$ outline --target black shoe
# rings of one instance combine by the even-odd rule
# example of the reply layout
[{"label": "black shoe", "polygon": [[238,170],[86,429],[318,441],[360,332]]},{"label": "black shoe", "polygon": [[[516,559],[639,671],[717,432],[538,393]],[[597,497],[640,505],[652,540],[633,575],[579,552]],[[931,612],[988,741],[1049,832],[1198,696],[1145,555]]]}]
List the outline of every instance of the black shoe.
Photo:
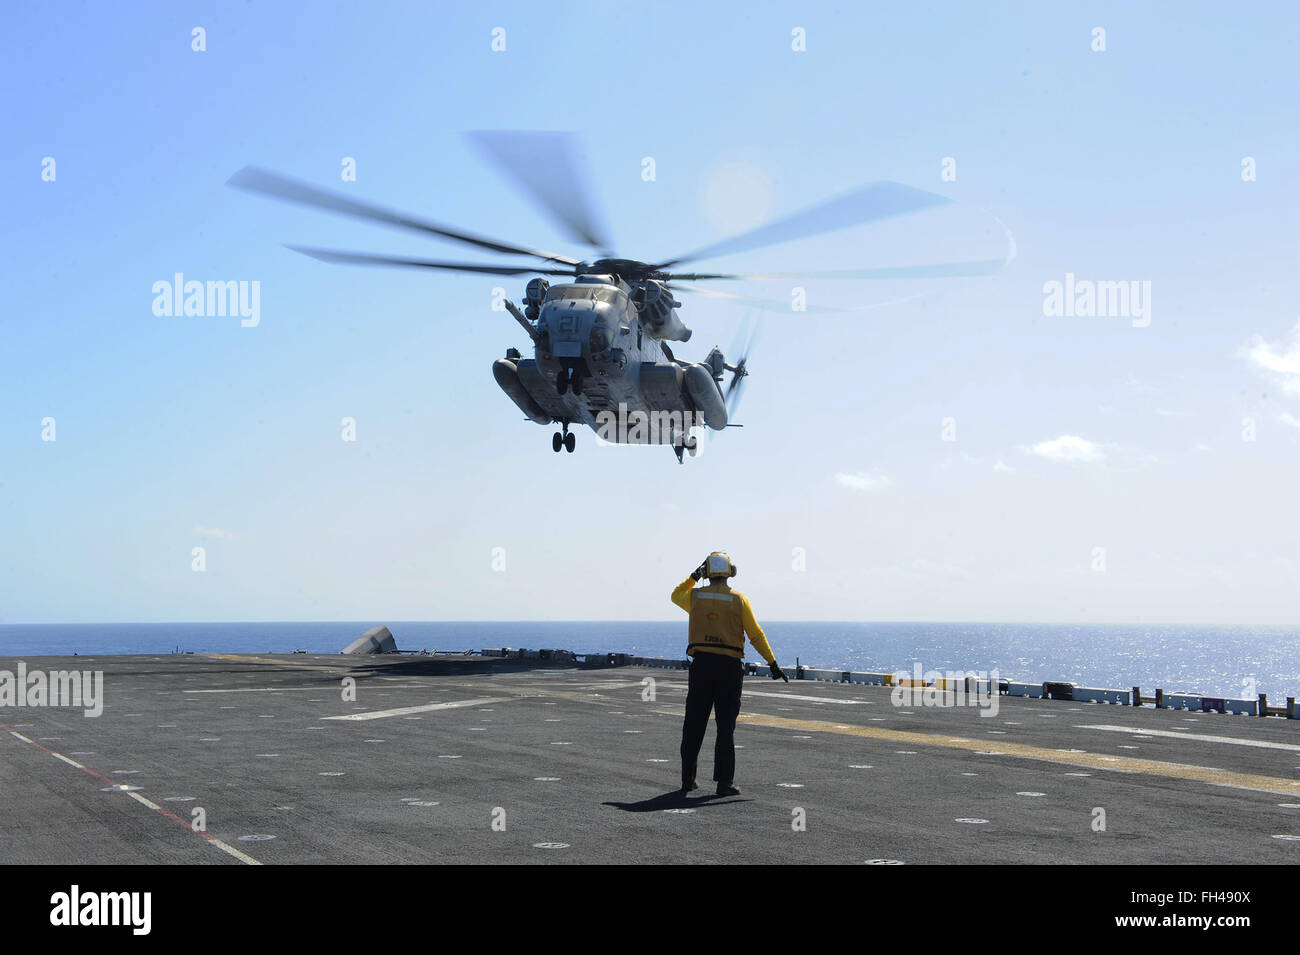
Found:
[{"label": "black shoe", "polygon": [[681,790],[684,793],[694,791],[698,789],[698,786],[694,780],[684,781]]},{"label": "black shoe", "polygon": [[717,790],[717,796],[734,796],[740,794],[740,790],[730,783],[725,784],[719,783]]}]

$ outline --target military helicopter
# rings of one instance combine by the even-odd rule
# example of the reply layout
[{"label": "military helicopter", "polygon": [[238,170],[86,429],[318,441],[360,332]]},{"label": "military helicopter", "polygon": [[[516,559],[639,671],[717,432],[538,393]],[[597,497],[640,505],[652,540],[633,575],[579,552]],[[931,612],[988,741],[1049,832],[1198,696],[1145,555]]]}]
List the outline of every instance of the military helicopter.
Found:
[{"label": "military helicopter", "polygon": [[[794,273],[742,274],[680,271],[683,264],[760,248],[917,211],[950,201],[942,196],[893,182],[877,182],[695,251],[652,262],[617,257],[581,177],[573,137],[564,133],[503,131],[467,134],[474,145],[522,188],[568,237],[601,253],[591,261],[492,239],[308,185],[256,167],[244,167],[227,184],[269,197],[473,246],[490,252],[532,258],[536,263],[457,262],[290,246],[295,251],[329,263],[386,266],[506,276],[532,276],[524,288],[523,311],[507,300],[503,304],[527,334],[534,350],[531,358],[512,347],[492,365],[494,380],[528,419],[542,426],[560,425],[552,437],[552,451],[575,451],[574,425],[589,425],[601,438],[618,443],[671,445],[680,463],[684,453],[696,454],[698,425],[718,432],[730,426],[748,375],[749,346],[731,363],[716,346],[698,363],[676,357],[668,342],[687,342],[693,334],[677,314],[679,291],[788,311],[789,303],[775,303],[686,284],[707,280],[811,278],[853,279],[950,277],[993,274],[1011,258],[919,266]],[[566,279],[552,285],[547,276]]]}]

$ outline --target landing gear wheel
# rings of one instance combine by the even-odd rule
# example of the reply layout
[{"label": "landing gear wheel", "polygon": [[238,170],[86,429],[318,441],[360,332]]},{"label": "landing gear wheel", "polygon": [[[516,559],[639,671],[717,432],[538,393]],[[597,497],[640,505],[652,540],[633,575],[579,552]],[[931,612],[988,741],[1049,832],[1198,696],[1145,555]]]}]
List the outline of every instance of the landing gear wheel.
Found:
[{"label": "landing gear wheel", "polygon": [[563,395],[567,392],[569,383],[568,377],[568,373],[566,369],[562,369],[557,375],[556,382],[556,387],[558,395]]},{"label": "landing gear wheel", "polygon": [[552,446],[554,452],[558,453],[564,443],[564,439],[559,431],[558,431],[553,434]]},{"label": "landing gear wheel", "polygon": [[571,375],[569,384],[575,396],[582,396],[582,378],[576,371]]},{"label": "landing gear wheel", "polygon": [[572,433],[566,433],[563,438],[563,442],[566,452],[571,453],[574,451],[576,444],[576,436]]}]

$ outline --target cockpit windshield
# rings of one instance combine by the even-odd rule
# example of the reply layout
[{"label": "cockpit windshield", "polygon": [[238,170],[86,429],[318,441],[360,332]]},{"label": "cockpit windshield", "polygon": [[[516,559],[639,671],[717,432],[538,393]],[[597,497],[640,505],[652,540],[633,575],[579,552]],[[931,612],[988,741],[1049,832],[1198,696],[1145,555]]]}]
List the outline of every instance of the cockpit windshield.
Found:
[{"label": "cockpit windshield", "polygon": [[607,286],[562,285],[550,288],[545,297],[544,302],[553,302],[559,300],[591,300],[602,303],[611,304],[618,304],[623,296],[622,292],[616,288]]}]

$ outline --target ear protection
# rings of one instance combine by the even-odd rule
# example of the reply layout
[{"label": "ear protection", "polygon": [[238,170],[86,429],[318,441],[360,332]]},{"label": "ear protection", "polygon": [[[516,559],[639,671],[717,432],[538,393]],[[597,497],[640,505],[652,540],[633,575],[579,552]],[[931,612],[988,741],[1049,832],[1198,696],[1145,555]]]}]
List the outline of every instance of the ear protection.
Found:
[{"label": "ear protection", "polygon": [[737,573],[737,569],[729,555],[724,552],[713,552],[705,560],[705,576],[710,577],[734,577]]}]

